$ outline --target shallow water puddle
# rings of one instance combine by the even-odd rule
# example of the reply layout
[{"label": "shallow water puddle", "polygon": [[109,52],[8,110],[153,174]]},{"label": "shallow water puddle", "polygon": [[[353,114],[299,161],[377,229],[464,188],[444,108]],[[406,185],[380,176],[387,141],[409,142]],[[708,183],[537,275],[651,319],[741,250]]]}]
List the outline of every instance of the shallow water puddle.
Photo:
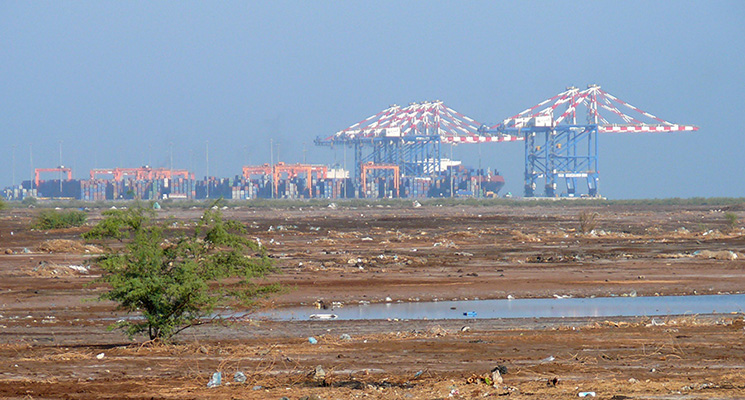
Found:
[{"label": "shallow water puddle", "polygon": [[308,306],[275,310],[271,312],[254,314],[254,316],[280,320],[309,320],[313,314],[334,314],[336,319],[347,320],[403,319],[420,319],[531,318],[589,317],[686,315],[742,312],[745,308],[745,294],[726,295],[627,297],[573,298],[471,300],[465,301],[397,302],[367,304],[347,304],[342,307],[326,310],[322,310]]}]

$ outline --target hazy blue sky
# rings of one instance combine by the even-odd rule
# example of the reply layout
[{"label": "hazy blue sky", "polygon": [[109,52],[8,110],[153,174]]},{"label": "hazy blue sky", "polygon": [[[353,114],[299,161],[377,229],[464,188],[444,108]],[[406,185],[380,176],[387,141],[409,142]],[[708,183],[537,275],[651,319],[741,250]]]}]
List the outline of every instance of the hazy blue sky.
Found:
[{"label": "hazy blue sky", "polygon": [[[46,2],[0,1],[0,187],[12,184],[12,153],[15,146],[15,182],[30,178],[29,145],[33,146],[34,167],[58,166],[58,146],[62,140],[63,164],[74,167],[75,177],[84,177],[91,167],[168,166],[172,142],[175,168],[193,168],[200,177],[206,174],[205,141],[209,141],[211,175],[238,175],[241,165],[269,162],[269,138],[279,143],[280,159],[290,162],[301,161],[306,143],[308,163],[342,161],[342,151],[312,146],[314,137],[329,135],[395,103],[440,99],[450,107],[483,123],[495,123],[563,90],[568,85],[600,84],[608,92],[671,122],[701,126],[697,133],[659,134],[603,134],[600,138],[600,193],[612,198],[719,196],[745,196],[745,1],[580,1],[460,2],[422,1],[110,2]],[[481,164],[499,169],[508,181],[506,190],[522,194],[523,150],[522,142],[481,146]],[[478,147],[456,146],[455,155],[477,163]]]}]

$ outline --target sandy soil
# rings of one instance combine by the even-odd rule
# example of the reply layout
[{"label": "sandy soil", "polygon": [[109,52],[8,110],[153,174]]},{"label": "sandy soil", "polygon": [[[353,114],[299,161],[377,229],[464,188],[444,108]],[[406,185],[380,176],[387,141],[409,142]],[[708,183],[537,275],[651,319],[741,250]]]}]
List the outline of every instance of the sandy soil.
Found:
[{"label": "sandy soil", "polygon": [[[83,269],[99,249],[84,246],[78,237],[87,227],[43,232],[27,228],[37,210],[13,209],[0,212],[0,251],[0,277],[0,397],[21,399],[166,398],[222,399],[349,398],[410,399],[508,397],[513,398],[576,398],[580,392],[591,391],[599,398],[745,398],[743,315],[672,316],[657,318],[572,319],[278,322],[242,320],[227,326],[206,326],[184,332],[173,346],[144,344],[142,338],[131,339],[106,327],[122,315],[109,303],[89,301],[106,289],[89,283],[97,276],[97,268]],[[634,291],[641,296],[689,294],[741,293],[745,284],[745,230],[727,226],[724,212],[733,212],[745,220],[743,207],[587,206],[397,207],[262,209],[228,209],[225,216],[241,220],[276,260],[280,272],[268,278],[290,289],[266,306],[279,307],[323,301],[348,303],[402,300],[550,297],[557,294],[579,297],[621,295]],[[488,374],[496,366],[506,367],[503,383],[495,387],[468,379]],[[188,221],[199,217],[201,210],[160,210],[159,217]],[[593,233],[581,233],[579,214],[597,214]],[[214,371],[222,371],[224,385],[209,390],[205,385]],[[237,370],[248,376],[246,383],[231,382]],[[326,373],[322,378],[313,373],[319,364]],[[101,217],[99,211],[91,212],[91,224]],[[309,335],[318,339],[318,344],[307,343]]]}]

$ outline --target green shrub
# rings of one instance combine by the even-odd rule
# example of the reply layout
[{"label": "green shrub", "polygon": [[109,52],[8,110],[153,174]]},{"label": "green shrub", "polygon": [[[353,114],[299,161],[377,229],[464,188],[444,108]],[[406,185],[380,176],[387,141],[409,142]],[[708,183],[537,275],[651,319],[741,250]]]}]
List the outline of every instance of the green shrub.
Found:
[{"label": "green shrub", "polygon": [[84,225],[87,219],[87,214],[84,212],[75,210],[69,211],[60,211],[47,209],[41,211],[37,216],[32,224],[32,228],[44,230],[64,228],[77,227]]},{"label": "green shrub", "polygon": [[736,227],[738,223],[738,218],[736,214],[731,212],[728,212],[724,214],[725,219],[727,223],[727,228],[732,229],[736,228]]},{"label": "green shrub", "polygon": [[126,245],[123,250],[111,252],[97,259],[97,263],[104,272],[98,281],[108,284],[111,288],[98,299],[115,301],[126,313],[139,313],[142,318],[122,320],[114,326],[123,329],[130,336],[145,332],[151,340],[167,340],[187,328],[221,320],[217,309],[226,306],[253,307],[255,298],[277,291],[279,286],[254,284],[251,279],[261,277],[274,270],[271,261],[259,244],[247,238],[245,227],[237,221],[223,220],[220,210],[207,208],[193,233],[167,237],[167,224],[152,222],[150,210],[134,208],[126,210],[115,210],[105,213],[106,218],[83,237],[101,239],[110,238],[124,241]]}]

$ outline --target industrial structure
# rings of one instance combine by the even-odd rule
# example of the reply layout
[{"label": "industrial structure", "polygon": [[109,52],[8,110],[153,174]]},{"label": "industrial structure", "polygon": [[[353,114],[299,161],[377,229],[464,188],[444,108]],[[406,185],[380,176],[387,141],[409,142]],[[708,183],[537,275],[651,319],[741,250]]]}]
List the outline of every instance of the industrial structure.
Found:
[{"label": "industrial structure", "polygon": [[439,101],[413,103],[406,107],[394,105],[330,136],[316,139],[315,144],[321,146],[345,146],[353,149],[355,170],[353,182],[356,194],[361,197],[368,197],[382,188],[392,188],[392,196],[383,197],[417,197],[422,194],[429,194],[433,188],[444,187],[445,191],[436,191],[440,195],[455,196],[458,189],[480,195],[478,184],[472,186],[469,181],[481,182],[483,176],[492,175],[479,170],[467,176],[453,176],[455,169],[444,166],[441,151],[441,143],[473,143],[515,141],[519,137],[507,135],[484,135],[481,131],[482,124],[446,106],[443,102]]},{"label": "industrial structure", "polygon": [[[134,168],[92,169],[88,180],[72,180],[72,169],[64,167],[34,169],[34,179],[3,193],[6,198],[13,199],[28,197],[74,198],[91,201],[123,199],[195,199],[216,198],[239,199],[272,198],[399,198],[474,196],[496,197],[504,183],[503,177],[493,170],[467,168],[458,161],[442,158],[441,145],[511,142],[524,141],[524,196],[543,195],[547,197],[568,196],[599,196],[598,133],[663,132],[697,131],[697,126],[673,124],[639,109],[602,90],[599,85],[589,85],[585,90],[572,87],[493,126],[489,127],[450,108],[439,100],[411,104],[405,107],[394,105],[330,136],[316,138],[315,145],[354,149],[354,172],[324,165],[277,163],[243,167],[240,175],[230,178],[206,177],[198,181],[188,170],[144,167]],[[59,173],[58,180],[41,180],[40,173]],[[586,183],[586,193],[577,186],[583,178]],[[543,191],[538,189],[543,179]]]},{"label": "industrial structure", "polygon": [[600,86],[592,84],[582,91],[575,87],[569,87],[564,91],[488,129],[480,129],[481,134],[514,137],[525,141],[525,178],[524,193],[527,198],[537,195],[538,181],[543,177],[545,197],[557,197],[560,180],[566,184],[566,195],[573,196],[577,193],[577,180],[585,178],[589,197],[598,196],[598,133],[663,133],[699,130],[696,126],[675,124],[661,119],[625,102],[602,90]]}]

